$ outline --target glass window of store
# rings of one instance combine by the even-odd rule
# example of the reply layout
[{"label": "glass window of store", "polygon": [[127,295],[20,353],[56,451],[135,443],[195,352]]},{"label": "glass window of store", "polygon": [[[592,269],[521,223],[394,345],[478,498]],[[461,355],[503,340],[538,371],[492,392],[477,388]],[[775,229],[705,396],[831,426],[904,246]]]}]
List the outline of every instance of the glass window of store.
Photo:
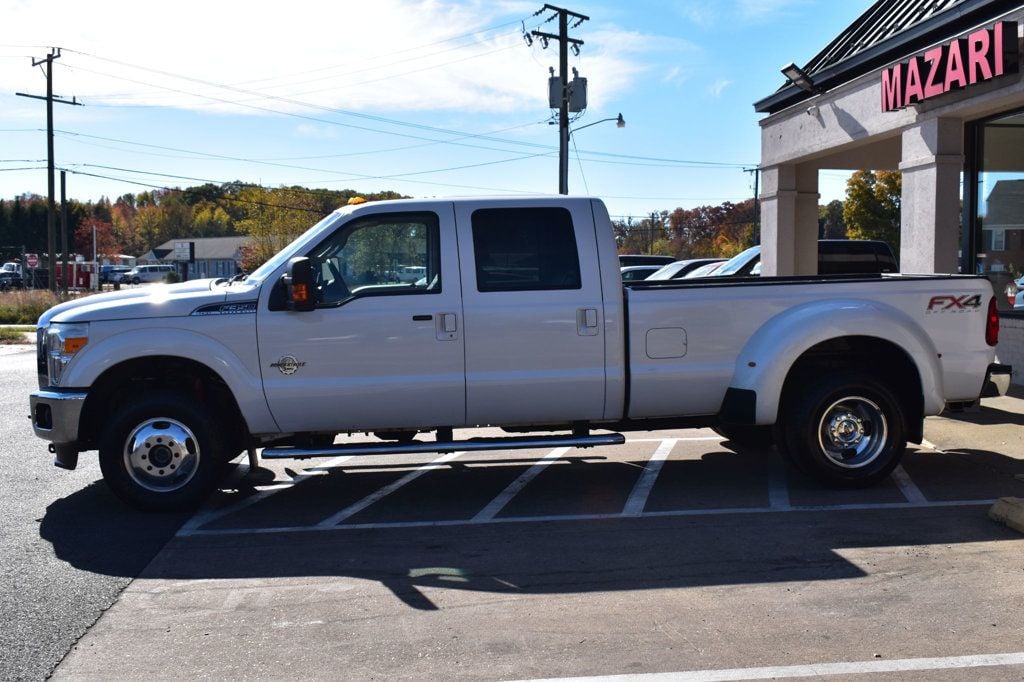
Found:
[{"label": "glass window of store", "polygon": [[962,270],[986,275],[993,283],[1000,310],[1004,313],[1024,315],[1024,203],[1024,110],[970,124],[967,131],[970,144],[964,213],[969,221],[963,252]]}]

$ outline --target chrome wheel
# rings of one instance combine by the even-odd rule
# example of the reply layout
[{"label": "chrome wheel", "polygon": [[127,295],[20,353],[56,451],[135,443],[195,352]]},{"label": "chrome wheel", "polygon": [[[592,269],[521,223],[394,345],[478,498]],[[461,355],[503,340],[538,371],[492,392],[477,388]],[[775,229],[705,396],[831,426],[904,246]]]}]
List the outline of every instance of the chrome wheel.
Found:
[{"label": "chrome wheel", "polygon": [[131,430],[124,443],[123,453],[125,469],[134,482],[149,491],[165,493],[177,490],[187,485],[195,475],[199,465],[201,455],[196,437],[190,429],[181,422],[167,418],[153,418],[145,421]]},{"label": "chrome wheel", "polygon": [[854,469],[866,466],[875,460],[885,449],[888,436],[888,422],[882,409],[873,401],[861,396],[849,396],[834,402],[823,412],[818,429],[818,441],[822,451],[832,463],[843,468]]}]

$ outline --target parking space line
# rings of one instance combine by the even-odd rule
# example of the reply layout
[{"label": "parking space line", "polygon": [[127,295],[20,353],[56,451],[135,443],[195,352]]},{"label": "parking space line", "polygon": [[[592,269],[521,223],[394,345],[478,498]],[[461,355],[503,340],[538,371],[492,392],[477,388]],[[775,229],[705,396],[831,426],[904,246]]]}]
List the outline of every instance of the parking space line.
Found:
[{"label": "parking space line", "polygon": [[918,504],[928,502],[927,498],[909,476],[901,464],[897,466],[890,475],[908,502]]},{"label": "parking space line", "polygon": [[451,461],[464,453],[460,451],[446,454],[434,459],[428,464],[421,466],[394,482],[376,491],[370,495],[318,523],[315,527],[323,529],[332,528],[348,518],[363,510],[428,472],[440,468],[442,464]]},{"label": "parking space line", "polygon": [[662,439],[660,445],[651,456],[640,477],[637,481],[624,507],[622,515],[627,516],[639,516],[645,508],[648,498],[666,459],[677,442],[675,438]]},{"label": "parking space line", "polygon": [[486,522],[495,518],[498,513],[530,482],[546,468],[573,448],[563,447],[553,450],[537,462],[510,484],[479,512],[473,518],[473,522]]},{"label": "parking space line", "polygon": [[990,506],[995,503],[995,499],[979,499],[910,503],[906,502],[800,506],[792,506],[788,508],[755,507],[727,508],[702,508],[646,512],[634,517],[627,517],[620,513],[611,513],[509,517],[497,517],[485,520],[467,519],[456,519],[433,521],[387,522],[337,525],[329,526],[325,525],[257,528],[222,529],[199,529],[189,534],[197,536],[292,533],[322,531],[376,530],[484,525],[503,523],[520,523],[629,520],[676,517],[780,513],[931,509],[974,506]]},{"label": "parking space line", "polygon": [[835,675],[875,674],[889,672],[902,672],[1013,666],[1024,665],[1024,652],[1013,653],[924,658],[823,663],[799,665],[712,670],[694,670],[690,671],[563,678],[549,678],[543,682],[728,682],[739,680],[747,680],[812,677]]},{"label": "parking space line", "polygon": [[351,454],[334,458],[315,467],[312,467],[293,477],[289,481],[264,487],[254,494],[220,509],[199,511],[182,526],[175,535],[180,537],[191,535],[198,529],[205,525],[222,517],[230,515],[259,502],[279,492],[290,488],[314,476],[326,474],[331,469],[351,459]]}]

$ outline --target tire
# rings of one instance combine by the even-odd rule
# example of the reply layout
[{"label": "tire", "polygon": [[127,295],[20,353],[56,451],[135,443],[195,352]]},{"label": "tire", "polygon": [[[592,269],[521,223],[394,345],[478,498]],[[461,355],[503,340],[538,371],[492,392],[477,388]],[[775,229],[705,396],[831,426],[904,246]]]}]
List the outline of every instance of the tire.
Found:
[{"label": "tire", "polygon": [[772,426],[738,425],[716,425],[711,429],[736,445],[746,448],[768,449],[774,446],[775,442],[774,430]]},{"label": "tire", "polygon": [[887,477],[898,464],[906,447],[905,422],[899,401],[883,382],[872,376],[845,371],[817,380],[807,378],[808,385],[790,392],[781,408],[780,420],[776,427],[776,442],[779,448],[800,470],[829,487],[856,488],[873,485]]},{"label": "tire", "polygon": [[132,278],[131,283],[135,285],[139,285],[141,281],[139,277],[137,276]]},{"label": "tire", "polygon": [[199,505],[212,490],[222,475],[226,461],[226,451],[219,433],[223,428],[209,408],[178,394],[167,392],[156,392],[150,395],[123,403],[121,411],[114,415],[101,438],[99,453],[100,464],[105,482],[120,499],[140,510],[161,512],[190,510]]}]

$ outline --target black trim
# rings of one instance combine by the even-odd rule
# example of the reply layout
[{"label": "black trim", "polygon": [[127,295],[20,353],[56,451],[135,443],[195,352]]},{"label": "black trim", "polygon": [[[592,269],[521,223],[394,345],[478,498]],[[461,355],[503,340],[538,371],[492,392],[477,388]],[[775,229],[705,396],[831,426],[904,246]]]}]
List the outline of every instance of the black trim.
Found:
[{"label": "black trim", "polygon": [[[826,91],[851,81],[863,75],[882,68],[983,24],[993,21],[1022,6],[1020,0],[966,0],[893,36],[822,69],[808,71],[816,88]],[[807,92],[792,84],[786,84],[773,94],[754,103],[755,112],[773,114],[815,96],[817,92]],[[855,22],[854,27],[874,12],[881,3],[876,3]],[[823,54],[831,50],[835,40],[807,64],[813,64]],[[850,28],[836,39],[843,38]]]},{"label": "black trim", "polygon": [[624,401],[622,415],[623,420],[629,419],[629,412],[631,397],[631,373],[630,350],[629,317],[629,312],[628,289],[624,288],[622,293],[623,301],[622,316],[623,320],[621,332],[624,340],[624,378],[625,382],[624,393]]},{"label": "black trim", "polygon": [[756,421],[756,412],[757,396],[756,391],[749,389],[741,389],[729,387],[726,392],[719,414],[721,421],[727,424],[753,425]]}]

